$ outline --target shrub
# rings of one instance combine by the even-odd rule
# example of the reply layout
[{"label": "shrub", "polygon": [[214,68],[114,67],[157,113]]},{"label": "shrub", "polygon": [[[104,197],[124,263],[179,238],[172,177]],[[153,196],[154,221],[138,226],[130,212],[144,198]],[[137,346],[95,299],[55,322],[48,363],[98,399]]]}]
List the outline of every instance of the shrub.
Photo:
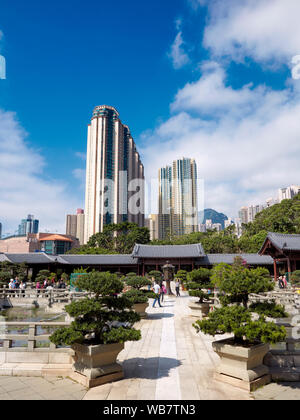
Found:
[{"label": "shrub", "polygon": [[249,269],[245,266],[239,264],[231,266],[222,262],[212,270],[212,275],[211,279],[214,286],[218,288],[223,295],[220,298],[221,303],[225,304],[236,303],[242,303],[246,309],[247,308],[250,294],[253,293],[257,294],[273,290],[274,288],[274,283],[267,269],[259,267],[255,269]]},{"label": "shrub", "polygon": [[284,341],[286,334],[285,328],[277,326],[274,322],[266,322],[264,317],[260,317],[259,321],[252,321],[251,316],[251,312],[242,306],[234,305],[232,306],[222,307],[209,314],[208,319],[196,322],[194,325],[198,333],[200,331],[213,336],[220,334],[230,333],[234,334],[234,339],[235,343],[245,345],[252,344],[256,344],[261,342],[266,343],[274,343]]},{"label": "shrub", "polygon": [[300,285],[300,270],[296,270],[298,271],[294,271],[291,276],[291,281],[293,285],[298,286]]},{"label": "shrub", "polygon": [[264,316],[276,313],[279,313],[279,308],[264,304],[255,306],[256,311],[260,316],[258,321],[253,321],[251,309],[248,308],[249,293],[259,293],[272,290],[274,285],[267,270],[260,268],[250,270],[241,260],[237,260],[232,266],[223,263],[218,265],[213,269],[212,278],[212,282],[220,290],[223,295],[220,299],[224,306],[215,310],[209,314],[207,319],[201,321],[197,321],[192,325],[196,328],[197,332],[202,331],[206,334],[212,335],[230,333],[234,334],[234,341],[238,344],[248,345],[260,342],[267,343],[273,343],[284,341],[286,334],[285,328],[279,326],[272,322],[267,322]]},{"label": "shrub", "polygon": [[151,279],[153,277],[155,281],[158,281],[159,282],[163,280],[162,274],[161,272],[156,270],[153,270],[148,273]]},{"label": "shrub", "polygon": [[137,304],[146,303],[148,302],[148,295],[139,290],[133,289],[124,293],[123,296],[124,296],[130,300],[133,304]]},{"label": "shrub", "polygon": [[125,296],[119,296],[123,289],[123,284],[115,275],[108,272],[93,272],[85,276],[79,277],[74,284],[78,288],[92,293],[93,297],[73,302],[65,308],[68,314],[75,319],[69,327],[56,330],[50,337],[50,340],[57,345],[71,345],[75,343],[89,344],[105,344],[139,340],[141,337],[141,332],[131,327],[134,323],[140,320],[140,316],[131,310],[133,303]]},{"label": "shrub", "polygon": [[286,313],[283,305],[279,305],[273,302],[270,303],[266,302],[260,303],[262,302],[257,302],[259,303],[255,303],[251,304],[249,308],[251,312],[254,312],[260,315],[264,315],[271,318],[283,318],[288,317],[288,314]]},{"label": "shrub", "polygon": [[129,286],[137,290],[139,290],[143,288],[152,284],[150,280],[145,277],[141,276],[133,275],[135,276],[131,275],[125,278],[125,283]]},{"label": "shrub", "polygon": [[191,272],[187,274],[187,281],[186,285],[190,296],[199,298],[199,303],[203,303],[205,299],[209,300],[210,296],[206,291],[206,290],[211,288],[210,277],[210,270],[204,268],[200,268]]},{"label": "shrub", "polygon": [[12,276],[10,272],[8,271],[0,271],[0,285],[7,285],[9,282]]}]

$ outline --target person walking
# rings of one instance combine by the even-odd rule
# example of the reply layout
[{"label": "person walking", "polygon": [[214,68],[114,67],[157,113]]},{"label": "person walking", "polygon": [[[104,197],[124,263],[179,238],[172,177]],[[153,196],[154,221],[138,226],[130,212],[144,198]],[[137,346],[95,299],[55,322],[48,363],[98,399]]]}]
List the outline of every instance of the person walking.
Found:
[{"label": "person walking", "polygon": [[180,282],[178,278],[175,279],[175,284],[176,296],[179,297],[180,297]]},{"label": "person walking", "polygon": [[155,282],[153,289],[154,292],[156,296],[155,298],[152,306],[155,307],[156,302],[158,302],[159,307],[163,307],[162,306],[160,303],[160,287],[158,283],[159,282]]}]

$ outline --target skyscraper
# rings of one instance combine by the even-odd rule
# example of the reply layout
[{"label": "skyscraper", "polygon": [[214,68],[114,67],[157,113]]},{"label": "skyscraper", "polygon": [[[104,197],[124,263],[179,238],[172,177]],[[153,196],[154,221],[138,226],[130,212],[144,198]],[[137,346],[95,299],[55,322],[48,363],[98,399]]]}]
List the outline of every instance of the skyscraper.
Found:
[{"label": "skyscraper", "polygon": [[172,167],[168,166],[159,170],[159,236],[162,240],[169,235],[176,236],[180,236],[194,232],[198,230],[197,192],[197,167],[194,159],[185,158],[174,161]]},{"label": "skyscraper", "polygon": [[104,225],[126,221],[132,222],[144,227],[144,168],[128,126],[122,124],[116,109],[110,106],[103,105],[95,107],[91,123],[88,128],[86,175],[85,214],[85,229],[84,238],[85,244],[93,234],[103,231]]},{"label": "skyscraper", "polygon": [[28,214],[27,219],[23,219],[22,218],[21,223],[18,228],[18,234],[19,236],[23,236],[29,233],[32,233],[37,234],[39,230],[39,220],[35,219],[34,220],[34,215],[29,215]]},{"label": "skyscraper", "polygon": [[75,215],[67,215],[66,220],[66,234],[74,237],[78,239],[81,246],[82,245],[84,244],[84,225],[85,219],[84,210],[82,209],[77,209],[77,211]]}]

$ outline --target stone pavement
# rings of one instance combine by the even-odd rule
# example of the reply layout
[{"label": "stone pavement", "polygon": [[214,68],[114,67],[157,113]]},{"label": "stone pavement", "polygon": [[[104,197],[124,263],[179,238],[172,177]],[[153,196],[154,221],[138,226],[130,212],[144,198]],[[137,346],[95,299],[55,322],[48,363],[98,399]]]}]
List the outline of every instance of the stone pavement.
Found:
[{"label": "stone pavement", "polygon": [[119,360],[123,365],[125,378],[121,381],[103,385],[89,390],[67,378],[39,377],[0,377],[0,400],[14,399],[81,400],[220,400],[281,399],[300,399],[299,387],[271,384],[257,391],[252,395],[245,391],[214,380],[213,375],[219,359],[211,347],[212,338],[196,332],[192,325],[196,318],[191,317],[188,306],[189,296],[183,296],[178,298],[171,296],[166,298],[162,308],[148,308],[148,319],[143,319],[136,327],[142,331],[142,341],[126,343],[125,348],[119,355]]}]

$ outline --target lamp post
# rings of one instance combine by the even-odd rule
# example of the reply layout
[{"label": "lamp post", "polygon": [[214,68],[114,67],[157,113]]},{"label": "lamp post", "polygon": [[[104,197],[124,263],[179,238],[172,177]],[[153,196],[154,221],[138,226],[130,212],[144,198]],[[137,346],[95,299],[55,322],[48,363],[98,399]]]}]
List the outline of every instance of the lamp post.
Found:
[{"label": "lamp post", "polygon": [[168,260],[167,262],[163,267],[163,271],[164,279],[166,283],[167,295],[173,295],[171,288],[170,282],[173,281],[174,277],[174,272],[175,268]]}]

